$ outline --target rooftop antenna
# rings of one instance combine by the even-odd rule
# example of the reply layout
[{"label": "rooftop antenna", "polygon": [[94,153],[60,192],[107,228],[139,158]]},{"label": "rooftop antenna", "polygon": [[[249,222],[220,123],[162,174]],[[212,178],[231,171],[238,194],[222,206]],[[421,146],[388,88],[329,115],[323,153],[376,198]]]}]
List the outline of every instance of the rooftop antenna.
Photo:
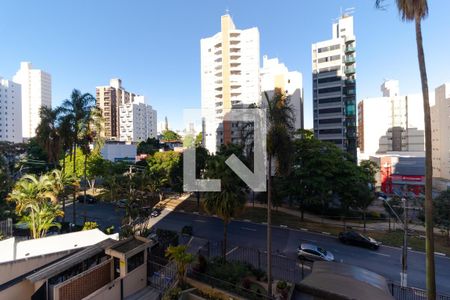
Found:
[{"label": "rooftop antenna", "polygon": [[229,15],[229,11],[228,6],[225,11],[225,14],[228,15]]}]

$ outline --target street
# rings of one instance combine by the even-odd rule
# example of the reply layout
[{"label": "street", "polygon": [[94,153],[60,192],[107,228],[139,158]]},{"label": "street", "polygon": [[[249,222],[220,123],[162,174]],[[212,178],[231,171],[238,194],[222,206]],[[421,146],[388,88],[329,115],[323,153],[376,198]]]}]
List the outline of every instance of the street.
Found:
[{"label": "street", "polygon": [[[273,227],[272,233],[273,251],[281,253],[292,259],[296,259],[296,250],[301,242],[309,242],[320,246],[333,253],[337,261],[355,265],[368,269],[396,282],[400,282],[401,258],[401,249],[383,246],[377,251],[341,244],[335,237],[309,232]],[[154,227],[179,231],[186,225],[191,225],[195,236],[213,240],[222,240],[223,232],[223,224],[219,218],[176,212],[172,212],[163,218],[158,218]],[[266,250],[266,225],[240,221],[232,221],[228,227],[229,248],[240,246]],[[425,254],[420,252],[408,251],[408,285],[425,289]],[[450,259],[446,257],[435,256],[437,289],[439,293],[450,294]]]},{"label": "street", "polygon": [[[336,261],[347,263],[362,267],[377,273],[393,281],[400,282],[401,258],[402,250],[398,248],[383,246],[377,251],[342,244],[335,237],[322,234],[276,227],[272,229],[273,252],[278,252],[292,259],[297,259],[296,250],[302,242],[313,243],[326,249],[334,254]],[[195,236],[219,242],[223,237],[223,223],[219,218],[171,211],[165,209],[159,217],[151,219],[150,223],[155,227],[180,232],[183,226],[188,225],[193,226],[193,232]],[[258,249],[264,251],[266,247],[266,225],[242,221],[232,221],[228,227],[228,233],[229,249],[238,246]],[[95,204],[77,204],[77,223],[82,224],[85,210],[88,221],[96,221],[103,228],[113,225],[117,231],[120,227],[120,221],[124,213],[124,209],[117,209],[111,204],[99,202]],[[421,252],[408,251],[408,285],[425,289],[425,254]],[[437,290],[441,293],[450,294],[450,258],[435,255]],[[66,220],[72,221],[72,205],[66,207]]]}]

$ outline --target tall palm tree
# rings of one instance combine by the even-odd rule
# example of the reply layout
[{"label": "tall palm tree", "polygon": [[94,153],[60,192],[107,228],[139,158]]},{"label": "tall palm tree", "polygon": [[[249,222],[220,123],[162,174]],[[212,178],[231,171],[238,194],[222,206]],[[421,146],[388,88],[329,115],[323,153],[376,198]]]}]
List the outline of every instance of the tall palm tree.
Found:
[{"label": "tall palm tree", "polygon": [[292,147],[292,139],[294,128],[295,118],[292,107],[290,105],[290,100],[281,89],[276,88],[271,99],[266,91],[264,94],[266,102],[265,107],[267,111],[267,157],[268,161],[267,194],[267,264],[268,286],[268,295],[272,297],[272,266],[271,262],[272,258],[272,245],[271,222],[272,188],[272,162],[276,159],[275,171],[279,174],[285,174],[288,172],[291,159]]},{"label": "tall palm tree", "polygon": [[79,185],[78,181],[75,174],[69,174],[63,171],[54,169],[50,174],[52,178],[53,182],[54,190],[58,198],[58,202],[62,202],[59,200],[62,200],[63,222],[65,219],[64,215],[65,213],[65,204],[67,195],[72,191],[76,189]]},{"label": "tall palm tree", "polygon": [[227,233],[228,225],[232,218],[237,216],[245,207],[246,195],[243,183],[226,164],[225,161],[228,156],[222,155],[220,153],[210,159],[207,165],[206,177],[211,178],[221,178],[221,191],[205,193],[205,199],[203,203],[205,210],[212,215],[214,214],[220,217],[223,221],[224,226],[223,231],[223,247],[222,251],[223,259],[226,260],[227,242]]},{"label": "tall palm tree", "polygon": [[46,151],[48,158],[48,164],[53,164],[55,168],[58,161],[59,161],[60,149],[60,138],[59,131],[57,127],[58,120],[60,112],[61,112],[59,108],[53,109],[50,107],[45,106],[41,106],[40,111],[39,109],[40,122],[36,129],[37,140],[41,147]]},{"label": "tall palm tree", "polygon": [[[76,174],[76,150],[80,143],[80,135],[85,127],[88,126],[91,115],[91,111],[95,106],[95,98],[91,94],[87,93],[82,94],[79,90],[73,89],[70,99],[65,99],[62,105],[62,110],[65,115],[68,119],[71,125],[71,131],[73,154],[73,173]],[[76,209],[75,205],[76,201],[76,193],[74,190],[73,197],[73,223],[76,224]]]},{"label": "tall palm tree", "polygon": [[66,163],[66,157],[67,153],[71,148],[72,150],[72,133],[71,120],[69,116],[65,115],[61,116],[60,115],[58,129],[61,142],[61,144],[63,160],[62,170],[65,171]]},{"label": "tall palm tree", "polygon": [[[428,81],[426,67],[422,33],[421,24],[422,20],[428,16],[428,0],[395,0],[397,8],[403,21],[413,21],[415,24],[416,42],[422,90],[424,112],[425,134],[425,144],[426,170],[425,174],[426,178],[425,185],[425,210],[426,244],[426,283],[428,299],[436,299],[435,269],[434,254],[434,238],[432,186],[432,149],[431,122]],[[376,7],[381,8],[384,0],[376,0]]]}]

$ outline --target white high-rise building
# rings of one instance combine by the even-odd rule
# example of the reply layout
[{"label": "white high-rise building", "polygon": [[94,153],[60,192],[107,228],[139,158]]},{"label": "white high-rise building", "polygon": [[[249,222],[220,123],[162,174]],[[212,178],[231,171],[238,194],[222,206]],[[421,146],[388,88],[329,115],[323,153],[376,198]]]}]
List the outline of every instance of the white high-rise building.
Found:
[{"label": "white high-rise building", "polygon": [[435,105],[431,107],[432,137],[433,177],[444,179],[446,188],[450,188],[450,83],[446,83],[435,89]]},{"label": "white high-rise building", "polygon": [[[290,99],[290,104],[294,111],[295,119],[295,129],[303,129],[303,96],[302,73],[295,71],[289,71],[287,67],[276,58],[269,59],[265,55],[263,58],[263,65],[260,71],[261,79],[261,91],[268,94],[269,100],[273,95],[276,88],[281,89]],[[263,94],[262,99],[268,101]]]},{"label": "white high-rise building", "polygon": [[358,143],[360,154],[363,158],[367,158],[372,155],[394,151],[424,152],[424,121],[422,96],[419,94],[412,94],[404,96],[400,95],[398,80],[388,80],[382,84],[381,89],[383,97],[362,99],[358,104]]},{"label": "white high-rise building", "polygon": [[51,107],[52,101],[52,87],[50,74],[38,69],[33,69],[31,62],[21,62],[19,70],[13,78],[13,81],[21,85],[22,103],[22,134],[23,138],[27,139],[35,136],[37,127],[40,122],[39,112],[41,106]]},{"label": "white high-rise building", "polygon": [[152,109],[152,106],[145,104],[145,100],[144,96],[135,95],[132,102],[122,103],[119,107],[119,114],[120,140],[128,142],[139,142],[147,140],[149,138],[156,138],[157,134],[156,126],[157,124],[157,114],[156,110]]},{"label": "white high-rise building", "polygon": [[356,40],[353,29],[353,17],[345,14],[332,26],[332,39],[312,44],[313,99],[313,103],[314,133],[316,138],[333,143],[342,149],[353,155],[356,159],[356,143],[357,139],[356,132],[356,58],[355,50]]},{"label": "white high-rise building", "polygon": [[257,28],[253,28],[242,30],[236,28],[230,15],[221,16],[221,31],[211,37],[201,39],[201,103],[204,121],[205,146],[210,152],[215,153],[219,145],[232,142],[232,125],[222,121],[225,114],[234,108],[244,108],[253,103],[259,105],[261,100],[259,69],[260,58],[259,41],[259,32]]},{"label": "white high-rise building", "polygon": [[23,139],[22,138],[22,128],[21,95],[21,88],[20,84],[14,82],[9,80],[3,79],[0,76],[0,141],[7,141],[17,143],[21,143]]}]

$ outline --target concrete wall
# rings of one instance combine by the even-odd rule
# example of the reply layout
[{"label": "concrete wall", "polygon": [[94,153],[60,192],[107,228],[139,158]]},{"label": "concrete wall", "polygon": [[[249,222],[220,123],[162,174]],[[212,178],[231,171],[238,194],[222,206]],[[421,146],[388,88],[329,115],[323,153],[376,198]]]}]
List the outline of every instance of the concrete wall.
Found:
[{"label": "concrete wall", "polygon": [[134,270],[125,277],[123,278],[124,296],[125,297],[126,297],[146,287],[147,285],[147,266],[145,262],[144,264],[140,266]]},{"label": "concrete wall", "polygon": [[12,286],[11,287],[0,292],[0,299],[31,299],[31,297],[34,293],[35,292],[35,288],[34,284],[27,280],[25,280],[21,282]]},{"label": "concrete wall", "polygon": [[34,257],[26,259],[22,259],[10,262],[0,264],[0,270],[1,268],[0,277],[0,284],[2,284],[17,277],[36,269],[60,258],[71,253],[67,251],[42,256]]}]

